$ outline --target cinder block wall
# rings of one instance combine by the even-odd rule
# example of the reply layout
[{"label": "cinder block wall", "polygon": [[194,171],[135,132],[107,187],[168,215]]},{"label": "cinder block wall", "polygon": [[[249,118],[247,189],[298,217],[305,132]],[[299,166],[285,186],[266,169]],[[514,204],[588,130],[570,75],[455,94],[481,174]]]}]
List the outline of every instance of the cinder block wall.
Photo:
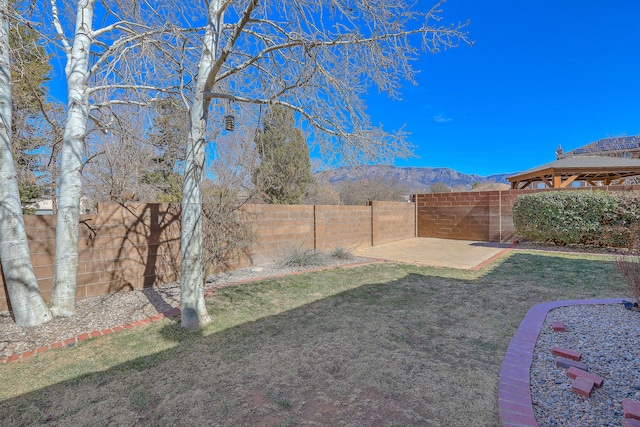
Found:
[{"label": "cinder block wall", "polygon": [[372,246],[372,210],[371,206],[330,206],[315,206],[315,220],[316,224],[315,239],[316,249],[322,251],[340,247],[351,250],[360,247],[367,247]]},{"label": "cinder block wall", "polygon": [[304,250],[309,249],[314,249],[314,231],[313,206],[295,205],[246,205],[239,210],[240,222],[251,230],[253,243],[242,252],[230,266],[230,269],[234,269],[267,264],[281,256],[294,247]]},{"label": "cinder block wall", "polygon": [[[97,215],[82,215],[79,233],[79,263],[77,297],[80,298],[176,281],[179,277],[180,259],[180,209],[178,205],[156,204],[143,204],[126,206],[99,204]],[[340,246],[351,249],[415,236],[415,209],[413,203],[374,202],[371,206],[247,205],[238,211],[238,221],[252,229],[253,243],[231,261],[229,269],[269,264],[293,248],[327,250]],[[33,265],[40,289],[46,302],[50,300],[54,271],[55,237],[56,218],[52,216],[24,216]],[[0,310],[7,310],[8,302],[3,277],[0,273]]]},{"label": "cinder block wall", "polygon": [[517,196],[530,193],[546,191],[565,191],[570,190],[593,191],[597,190],[614,191],[629,191],[640,190],[640,185],[630,185],[626,186],[581,187],[562,189],[540,189],[473,192],[421,194],[413,196],[417,211],[417,236],[449,239],[500,242],[511,242],[517,238],[513,221],[513,205]]},{"label": "cinder block wall", "polygon": [[[155,204],[132,205],[125,208],[119,205],[100,205],[98,215],[80,215],[77,298],[81,298],[169,282],[177,280],[179,271],[179,241],[180,231],[178,206]],[[55,247],[55,217],[29,215],[24,217],[32,262],[40,290],[45,300],[49,301],[53,284]],[[8,304],[4,280],[0,275],[0,310],[7,310]]]},{"label": "cinder block wall", "polygon": [[373,236],[373,246],[404,239],[411,238],[416,236],[416,211],[414,203],[404,203],[375,201],[372,204],[372,226],[374,231]]},{"label": "cinder block wall", "polygon": [[491,218],[499,213],[499,192],[462,192],[460,193],[438,193],[417,195],[418,225],[418,236],[450,239],[491,241]]}]

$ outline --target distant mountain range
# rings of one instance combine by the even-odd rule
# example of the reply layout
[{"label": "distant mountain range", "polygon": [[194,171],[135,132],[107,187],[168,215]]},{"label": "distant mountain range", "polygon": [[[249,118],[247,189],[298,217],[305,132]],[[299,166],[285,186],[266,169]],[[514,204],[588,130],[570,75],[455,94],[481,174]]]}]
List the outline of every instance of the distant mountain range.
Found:
[{"label": "distant mountain range", "polygon": [[499,183],[508,184],[506,177],[514,174],[498,174],[485,177],[478,175],[461,173],[449,168],[409,167],[398,167],[386,165],[370,165],[366,166],[346,166],[335,169],[318,172],[318,175],[331,183],[336,184],[370,178],[383,178],[407,185],[412,192],[426,192],[433,183],[443,183],[450,187],[464,186],[469,191],[472,185],[477,182],[486,183]]}]

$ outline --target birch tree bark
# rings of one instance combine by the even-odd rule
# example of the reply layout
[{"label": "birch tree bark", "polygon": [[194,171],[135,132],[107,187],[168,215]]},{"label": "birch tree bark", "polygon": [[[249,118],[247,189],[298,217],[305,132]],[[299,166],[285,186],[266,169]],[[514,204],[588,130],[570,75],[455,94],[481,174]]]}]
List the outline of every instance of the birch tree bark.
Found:
[{"label": "birch tree bark", "polygon": [[[209,0],[207,4],[207,23],[201,40],[194,39],[202,48],[196,79],[186,81],[192,97],[182,204],[181,275],[183,327],[196,328],[210,321],[204,305],[202,253],[202,198],[201,191],[206,133],[210,110],[216,110],[218,120],[221,116],[220,100],[245,107],[279,105],[293,111],[299,119],[307,123],[311,137],[325,154],[338,153],[348,162],[380,160],[409,156],[411,149],[402,130],[391,134],[371,125],[362,97],[373,86],[397,99],[402,80],[413,81],[414,72],[410,63],[421,50],[434,53],[466,41],[465,23],[438,25],[441,1],[427,11],[421,3],[405,0],[380,0],[373,2],[353,2],[349,0],[298,0],[263,2],[256,0]],[[223,22],[226,14],[230,22]]]},{"label": "birch tree bark", "polygon": [[205,325],[211,321],[206,309],[204,298],[204,273],[202,235],[202,187],[205,153],[205,142],[210,99],[207,95],[213,84],[215,58],[220,40],[224,13],[229,1],[211,0],[207,12],[207,22],[203,41],[204,45],[198,67],[198,72],[193,101],[189,110],[189,132],[187,142],[185,170],[183,185],[181,242],[181,297],[182,311],[181,326],[187,328],[197,328]]},{"label": "birch tree bark", "polygon": [[17,176],[12,155],[11,126],[12,120],[10,68],[9,51],[8,0],[0,0],[0,259],[10,302],[16,324],[20,326],[33,326],[41,324],[51,319],[51,315],[40,294],[30,257],[19,194]]},{"label": "birch tree bark", "polygon": [[[89,57],[91,49],[95,0],[79,0],[77,10],[75,34],[72,46],[65,45],[67,64],[65,70],[68,89],[68,110],[61,152],[60,180],[56,232],[56,246],[54,283],[50,306],[52,313],[57,316],[72,316],[75,312],[75,307],[78,261],[78,239],[80,200],[82,193],[82,180],[81,175],[82,163],[89,111],[87,80],[89,76]],[[52,4],[55,11],[55,0]]]},{"label": "birch tree bark", "polygon": [[[143,93],[159,93],[168,90],[161,59],[156,56],[166,53],[158,39],[172,32],[165,27],[166,17],[161,16],[154,7],[164,6],[164,2],[140,3],[136,0],[111,1],[101,0],[98,8],[96,0],[78,0],[76,4],[62,0],[49,0],[51,19],[54,29],[54,39],[61,44],[67,60],[65,69],[68,98],[68,107],[61,152],[59,196],[57,215],[55,267],[53,292],[50,307],[55,316],[72,316],[75,312],[75,305],[79,256],[78,250],[79,212],[82,190],[82,173],[86,141],[92,120],[96,128],[106,132],[117,114],[112,107],[116,105],[146,106],[149,97]],[[64,5],[63,9],[71,6],[75,11],[75,19],[64,20],[58,9],[58,1]],[[74,25],[70,39],[65,33],[65,25],[70,20]],[[94,29],[93,18],[99,18],[103,26]]]}]

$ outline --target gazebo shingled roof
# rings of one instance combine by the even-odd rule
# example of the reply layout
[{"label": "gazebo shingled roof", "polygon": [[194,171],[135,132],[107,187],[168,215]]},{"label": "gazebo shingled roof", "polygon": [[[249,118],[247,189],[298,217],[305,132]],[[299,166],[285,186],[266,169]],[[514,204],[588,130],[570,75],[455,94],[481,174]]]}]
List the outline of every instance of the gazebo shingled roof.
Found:
[{"label": "gazebo shingled roof", "polygon": [[621,184],[626,178],[640,175],[640,159],[636,159],[604,156],[591,156],[582,155],[563,158],[506,178],[511,182],[511,189],[523,189],[534,183],[544,183],[547,188],[568,188],[572,183],[581,181],[594,186],[602,185]]},{"label": "gazebo shingled roof", "polygon": [[559,154],[557,159],[576,156],[609,156],[618,157],[637,158],[640,153],[640,136],[609,137],[599,140],[571,151]]}]

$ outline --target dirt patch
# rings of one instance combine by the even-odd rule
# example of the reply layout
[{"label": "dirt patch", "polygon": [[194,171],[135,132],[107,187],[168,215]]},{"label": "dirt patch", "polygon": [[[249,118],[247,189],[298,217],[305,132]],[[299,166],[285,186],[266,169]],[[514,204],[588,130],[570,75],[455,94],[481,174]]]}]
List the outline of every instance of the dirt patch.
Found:
[{"label": "dirt patch", "polygon": [[[273,427],[287,425],[316,425],[320,426],[333,425],[347,425],[388,426],[391,420],[395,420],[397,425],[410,425],[410,420],[416,418],[416,414],[408,408],[404,407],[403,403],[369,387],[355,387],[346,394],[328,394],[321,392],[308,391],[299,400],[285,394],[274,395],[266,389],[253,389],[249,391],[246,400],[246,414],[242,419],[242,425]],[[413,416],[407,416],[408,412]]]},{"label": "dirt patch", "polygon": [[408,409],[404,407],[403,402],[393,399],[374,389],[357,387],[350,391],[348,396],[337,396],[330,400],[314,394],[309,393],[305,398],[305,404],[300,412],[300,418],[323,425],[338,425],[345,420],[350,420],[355,425],[388,426],[393,419],[396,423],[410,422],[406,414]]}]

